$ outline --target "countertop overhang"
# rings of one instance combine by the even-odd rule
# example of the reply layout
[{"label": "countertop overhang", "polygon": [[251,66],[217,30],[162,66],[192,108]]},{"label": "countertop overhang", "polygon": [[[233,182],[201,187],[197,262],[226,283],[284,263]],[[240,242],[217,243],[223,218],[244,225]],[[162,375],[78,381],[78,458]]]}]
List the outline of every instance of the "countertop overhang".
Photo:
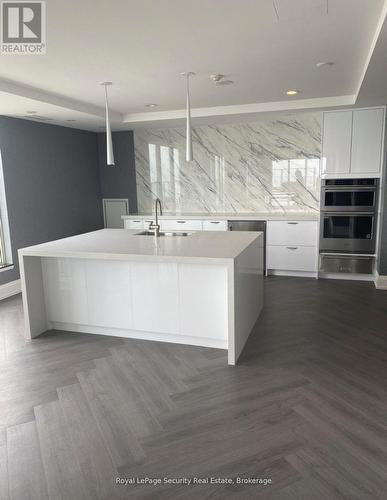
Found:
[{"label": "countertop overhang", "polygon": [[232,260],[242,253],[252,242],[261,237],[262,232],[249,232],[203,231],[193,232],[187,236],[164,236],[157,238],[153,236],[138,235],[139,230],[117,229],[104,229],[100,230],[20,249],[19,256],[51,257],[116,260],[153,261],[193,262],[197,261],[210,263],[214,264],[221,261]]}]

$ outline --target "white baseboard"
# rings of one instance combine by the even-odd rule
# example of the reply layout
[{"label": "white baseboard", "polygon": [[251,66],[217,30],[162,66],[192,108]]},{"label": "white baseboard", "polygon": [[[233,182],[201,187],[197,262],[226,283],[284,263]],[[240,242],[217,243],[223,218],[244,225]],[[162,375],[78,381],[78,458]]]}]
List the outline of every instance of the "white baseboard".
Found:
[{"label": "white baseboard", "polygon": [[50,321],[47,326],[49,330],[51,329],[63,331],[105,335],[110,336],[148,340],[189,345],[223,349],[228,349],[228,341],[223,339],[196,337],[184,335],[163,333],[141,331],[128,329],[117,328],[101,327],[90,325],[84,325],[71,323],[55,322]]},{"label": "white baseboard", "polygon": [[21,283],[20,279],[1,285],[0,286],[0,300],[2,300],[11,296],[21,293]]},{"label": "white baseboard", "polygon": [[300,277],[306,277],[317,278],[317,272],[299,271],[290,271],[274,270],[270,269],[267,271],[267,275],[281,276]]},{"label": "white baseboard", "polygon": [[374,283],[376,288],[378,289],[387,290],[387,276],[385,275],[379,275],[377,272],[375,275]]},{"label": "white baseboard", "polygon": [[345,280],[360,281],[364,281],[373,282],[375,279],[374,275],[370,274],[363,274],[341,273],[324,273],[320,272],[319,275],[319,279],[328,279]]}]

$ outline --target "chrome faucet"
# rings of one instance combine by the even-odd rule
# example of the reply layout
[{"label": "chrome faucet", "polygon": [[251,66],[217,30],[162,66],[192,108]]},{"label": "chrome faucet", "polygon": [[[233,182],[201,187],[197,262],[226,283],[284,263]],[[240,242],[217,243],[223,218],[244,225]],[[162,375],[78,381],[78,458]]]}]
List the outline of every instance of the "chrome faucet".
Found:
[{"label": "chrome faucet", "polygon": [[149,230],[153,230],[156,237],[160,237],[160,225],[158,219],[158,206],[160,210],[160,217],[162,214],[162,209],[161,200],[158,198],[156,198],[155,203],[155,222],[152,221],[149,226]]}]

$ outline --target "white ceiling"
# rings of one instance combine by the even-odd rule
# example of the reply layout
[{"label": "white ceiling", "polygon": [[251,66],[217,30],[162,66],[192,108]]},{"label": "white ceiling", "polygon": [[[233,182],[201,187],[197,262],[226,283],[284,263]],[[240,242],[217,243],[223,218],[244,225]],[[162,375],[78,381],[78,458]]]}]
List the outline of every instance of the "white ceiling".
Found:
[{"label": "white ceiling", "polygon": [[[367,68],[375,68],[371,49],[378,49],[377,36],[383,25],[385,14],[385,0],[237,0],[47,0],[47,54],[43,56],[0,55],[0,114],[25,117],[27,110],[33,110],[59,124],[98,131],[103,124],[103,90],[98,83],[109,79],[115,84],[109,90],[109,99],[113,114],[113,129],[128,129],[145,124],[177,123],[184,116],[185,84],[179,73],[189,70],[196,73],[191,82],[193,115],[205,120],[217,120],[225,116],[253,118],[257,113],[299,109],[311,109],[354,104],[363,79],[370,86]],[[214,73],[222,73],[235,82],[229,86],[215,86],[208,76]],[[285,91],[293,88],[301,90],[296,98],[286,97]],[[319,61],[335,61],[333,67],[315,68]],[[362,96],[363,103],[371,99],[372,89]],[[148,103],[157,103],[159,107],[150,110],[144,106]],[[379,82],[379,90],[383,90],[383,82]]]}]

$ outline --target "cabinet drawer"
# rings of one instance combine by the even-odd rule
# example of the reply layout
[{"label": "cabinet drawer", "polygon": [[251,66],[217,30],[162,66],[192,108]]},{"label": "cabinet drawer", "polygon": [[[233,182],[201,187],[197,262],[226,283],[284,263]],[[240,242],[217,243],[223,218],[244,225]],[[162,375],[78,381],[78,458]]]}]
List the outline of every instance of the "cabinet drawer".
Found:
[{"label": "cabinet drawer", "polygon": [[317,244],[318,221],[269,221],[267,231],[267,245],[279,245],[286,246],[290,245],[309,246],[316,246]]},{"label": "cabinet drawer", "polygon": [[164,231],[178,231],[191,230],[195,231],[198,230],[202,230],[202,220],[174,219],[172,220],[160,220],[161,228]]},{"label": "cabinet drawer", "polygon": [[223,220],[204,220],[203,223],[203,230],[218,231],[226,231],[227,229],[227,221]]},{"label": "cabinet drawer", "polygon": [[124,225],[125,229],[139,229],[139,230],[143,229],[144,225],[144,221],[142,220],[138,220],[126,219]]},{"label": "cabinet drawer", "polygon": [[267,268],[274,270],[301,271],[305,271],[316,272],[317,268],[317,247],[297,246],[269,246],[267,248]]}]

